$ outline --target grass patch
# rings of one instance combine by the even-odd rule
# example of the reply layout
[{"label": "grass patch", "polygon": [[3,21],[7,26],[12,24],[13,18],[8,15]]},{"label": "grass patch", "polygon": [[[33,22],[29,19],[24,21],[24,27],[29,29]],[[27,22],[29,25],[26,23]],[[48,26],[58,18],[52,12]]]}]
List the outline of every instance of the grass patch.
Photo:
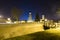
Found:
[{"label": "grass patch", "polygon": [[[18,36],[19,37],[9,38],[9,39],[5,39],[5,40],[60,40],[60,35],[59,34],[60,34],[60,32],[57,31],[57,30],[47,30],[42,32],[32,33],[32,34],[24,35],[24,36]],[[52,31],[50,32],[50,31]],[[54,31],[56,31],[54,32]],[[55,33],[56,32],[56,33]]]}]

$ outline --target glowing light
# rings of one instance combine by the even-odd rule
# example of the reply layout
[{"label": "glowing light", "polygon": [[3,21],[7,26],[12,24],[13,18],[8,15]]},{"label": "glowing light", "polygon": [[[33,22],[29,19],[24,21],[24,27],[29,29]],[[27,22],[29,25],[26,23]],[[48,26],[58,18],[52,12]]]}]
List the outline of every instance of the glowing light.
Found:
[{"label": "glowing light", "polygon": [[32,20],[28,20],[30,21],[26,21],[29,22],[34,22]]},{"label": "glowing light", "polygon": [[44,20],[47,21],[47,19]]},{"label": "glowing light", "polygon": [[13,22],[16,23],[18,22]]},{"label": "glowing light", "polygon": [[19,23],[19,21],[15,21],[14,23]]},{"label": "glowing light", "polygon": [[45,18],[44,14],[43,16],[42,14],[42,20],[46,19]]},{"label": "glowing light", "polygon": [[7,23],[12,23],[10,18],[7,18],[6,24]]},{"label": "glowing light", "polygon": [[25,23],[25,21],[20,21],[21,23]]},{"label": "glowing light", "polygon": [[0,15],[0,19],[1,18],[4,16]]},{"label": "glowing light", "polygon": [[6,23],[12,23],[10,21],[6,21]]},{"label": "glowing light", "polygon": [[11,20],[9,17],[7,20]]},{"label": "glowing light", "polygon": [[33,22],[32,17],[31,11],[30,13],[29,11],[29,16],[27,22]]},{"label": "glowing light", "polygon": [[28,13],[31,14],[31,13],[32,12]]},{"label": "glowing light", "polygon": [[2,17],[1,15],[0,18]]}]

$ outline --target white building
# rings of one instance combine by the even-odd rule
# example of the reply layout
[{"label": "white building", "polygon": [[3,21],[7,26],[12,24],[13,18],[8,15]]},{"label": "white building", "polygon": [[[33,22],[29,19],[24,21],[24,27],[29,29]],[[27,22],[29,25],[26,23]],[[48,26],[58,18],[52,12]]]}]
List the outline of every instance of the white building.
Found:
[{"label": "white building", "polygon": [[32,17],[31,11],[30,13],[29,11],[29,16],[27,22],[33,22]]}]

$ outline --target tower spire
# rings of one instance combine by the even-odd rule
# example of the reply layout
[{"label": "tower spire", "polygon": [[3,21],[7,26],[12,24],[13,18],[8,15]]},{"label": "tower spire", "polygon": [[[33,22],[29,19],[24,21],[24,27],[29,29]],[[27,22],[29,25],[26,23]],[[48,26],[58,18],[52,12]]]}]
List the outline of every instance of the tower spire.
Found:
[{"label": "tower spire", "polygon": [[28,21],[26,22],[33,22],[32,17],[32,13],[30,11],[29,14]]}]

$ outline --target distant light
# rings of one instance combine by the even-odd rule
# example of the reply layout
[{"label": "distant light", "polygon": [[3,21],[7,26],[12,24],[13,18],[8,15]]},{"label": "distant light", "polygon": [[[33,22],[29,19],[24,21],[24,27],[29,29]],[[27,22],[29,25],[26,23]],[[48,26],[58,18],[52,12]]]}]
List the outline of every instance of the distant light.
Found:
[{"label": "distant light", "polygon": [[16,23],[18,22],[13,22]]},{"label": "distant light", "polygon": [[1,15],[0,18],[2,17]]},{"label": "distant light", "polygon": [[10,21],[6,21],[6,23],[12,23]]},{"label": "distant light", "polygon": [[9,18],[8,17],[6,23],[12,23],[11,19]]},{"label": "distant light", "polygon": [[11,20],[9,17],[7,20]]},{"label": "distant light", "polygon": [[25,21],[20,21],[21,23],[25,23]]},{"label": "distant light", "polygon": [[31,13],[32,12],[28,13],[31,14]]},{"label": "distant light", "polygon": [[34,22],[32,20],[30,20],[26,22],[30,23],[28,22]]},{"label": "distant light", "polygon": [[0,18],[2,18],[2,15],[0,15]]},{"label": "distant light", "polygon": [[47,21],[47,19],[44,20]]},{"label": "distant light", "polygon": [[14,21],[14,23],[19,23],[19,21]]}]

